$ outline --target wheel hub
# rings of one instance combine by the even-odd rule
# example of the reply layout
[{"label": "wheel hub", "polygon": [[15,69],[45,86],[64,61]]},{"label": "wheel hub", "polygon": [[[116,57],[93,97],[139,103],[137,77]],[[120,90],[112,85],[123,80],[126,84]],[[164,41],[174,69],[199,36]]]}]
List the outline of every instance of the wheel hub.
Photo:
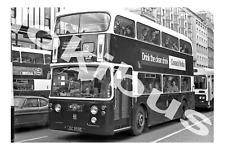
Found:
[{"label": "wheel hub", "polygon": [[144,124],[144,115],[140,113],[138,115],[137,121],[138,119],[138,124],[141,128]]}]

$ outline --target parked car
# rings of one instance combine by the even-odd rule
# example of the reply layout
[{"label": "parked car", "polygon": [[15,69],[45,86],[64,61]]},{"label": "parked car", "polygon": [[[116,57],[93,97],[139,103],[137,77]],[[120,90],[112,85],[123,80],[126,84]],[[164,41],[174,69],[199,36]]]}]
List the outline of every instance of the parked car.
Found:
[{"label": "parked car", "polygon": [[40,125],[40,124],[44,125],[48,125],[48,107],[49,101],[47,98],[36,96],[14,96],[15,111],[14,112],[14,125],[17,129],[17,127],[35,125]]}]

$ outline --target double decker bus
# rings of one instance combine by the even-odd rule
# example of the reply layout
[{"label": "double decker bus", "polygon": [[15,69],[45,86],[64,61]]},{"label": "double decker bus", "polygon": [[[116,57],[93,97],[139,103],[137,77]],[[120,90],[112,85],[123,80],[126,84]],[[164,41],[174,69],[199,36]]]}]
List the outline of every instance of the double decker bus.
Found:
[{"label": "double decker bus", "polygon": [[[192,45],[190,40],[186,37],[176,32],[155,23],[147,19],[140,16],[124,10],[93,10],[69,10],[59,13],[56,17],[55,33],[53,39],[53,51],[52,64],[50,65],[52,77],[51,82],[49,121],[49,125],[50,129],[92,134],[105,135],[111,135],[119,131],[130,130],[132,134],[137,135],[141,134],[145,128],[175,119],[181,118],[185,118],[184,112],[188,109],[195,109],[194,94],[194,85],[193,66]],[[169,107],[175,100],[178,104],[177,109],[172,117],[165,116],[162,112],[172,108]],[[154,100],[155,102],[155,108],[151,107]]]},{"label": "double decker bus", "polygon": [[50,69],[51,55],[51,51],[47,50],[42,50],[34,49],[23,47],[12,46],[12,52],[13,74],[13,91],[15,96],[18,95],[42,96],[48,98],[48,97],[50,93]]},{"label": "double decker bus", "polygon": [[206,108],[212,110],[214,109],[214,69],[199,67],[195,67],[194,70],[194,75],[195,93],[195,104],[196,108]]}]

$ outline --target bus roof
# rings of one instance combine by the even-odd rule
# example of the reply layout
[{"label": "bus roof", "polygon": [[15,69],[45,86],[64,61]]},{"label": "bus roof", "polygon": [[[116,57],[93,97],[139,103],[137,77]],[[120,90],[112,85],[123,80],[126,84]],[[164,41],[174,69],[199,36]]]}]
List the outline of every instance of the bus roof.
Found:
[{"label": "bus roof", "polygon": [[12,46],[12,51],[28,52],[32,53],[43,54],[47,54],[51,55],[51,51],[47,50],[32,49],[31,48],[19,47]]},{"label": "bus roof", "polygon": [[194,75],[214,75],[214,69],[199,67],[195,67],[194,70]]},{"label": "bus roof", "polygon": [[139,15],[134,13],[130,12],[127,10],[120,8],[98,8],[92,7],[94,8],[76,8],[76,12],[74,9],[65,9],[59,12],[56,16],[57,17],[71,14],[76,13],[95,12],[99,12],[97,11],[103,12],[107,12],[112,16],[120,15],[121,16],[134,20],[135,22],[139,22],[141,23],[149,26],[159,30],[163,32],[171,35],[188,42],[192,44],[191,40],[187,37],[182,34],[156,23],[153,21]]}]

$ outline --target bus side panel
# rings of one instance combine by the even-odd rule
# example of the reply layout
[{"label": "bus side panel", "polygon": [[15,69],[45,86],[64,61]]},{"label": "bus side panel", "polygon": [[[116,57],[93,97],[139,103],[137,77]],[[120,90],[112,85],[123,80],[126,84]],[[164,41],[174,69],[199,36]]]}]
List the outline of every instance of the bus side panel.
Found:
[{"label": "bus side panel", "polygon": [[136,68],[137,66],[138,68],[138,62],[137,64],[138,57],[137,59],[138,48],[136,46],[136,41],[132,39],[126,38],[116,35],[111,35],[110,39],[109,37],[110,42],[109,46],[110,52],[109,50],[110,55],[112,55],[114,59],[113,60],[114,63],[122,64],[120,63],[124,62]]},{"label": "bus side panel", "polygon": [[182,93],[178,93],[174,94],[174,99],[180,102],[179,108],[178,109],[174,117],[174,119],[182,118],[181,117],[184,112],[183,108],[184,104],[185,106],[186,111],[188,109],[194,110],[195,108],[195,97],[194,92],[186,92]]},{"label": "bus side panel", "polygon": [[165,104],[167,97],[168,99],[168,95],[164,94],[162,94],[162,96],[161,94],[155,104],[154,103],[153,101],[156,101],[154,100],[149,97],[149,95],[143,95],[137,98],[137,104],[136,102],[135,107],[137,107],[141,104],[144,104],[146,106],[147,110],[148,126],[150,126],[158,124],[166,121],[167,119],[164,114],[157,112],[157,110],[153,110],[149,104],[154,105],[158,108],[156,109],[165,110],[166,102]]},{"label": "bus side panel", "polygon": [[[158,98],[157,100],[153,99],[147,95],[145,95],[138,97],[138,103],[134,105],[136,105],[139,106],[141,102],[147,106],[148,120],[148,126],[150,126],[162,123],[175,119],[177,119],[181,117],[183,113],[183,100],[186,99],[187,103],[187,109],[191,109],[194,110],[195,106],[194,96],[194,92],[187,92],[183,93],[161,93]],[[178,108],[179,109],[175,110],[175,115],[170,117],[172,117],[173,118],[169,118],[165,116],[165,111],[170,107],[172,107],[177,108],[174,106],[170,106],[173,100],[179,102],[178,104]],[[148,104],[152,103],[151,105],[156,106],[156,108],[150,108],[152,107]],[[153,101],[157,101],[156,102],[155,105]]]}]

